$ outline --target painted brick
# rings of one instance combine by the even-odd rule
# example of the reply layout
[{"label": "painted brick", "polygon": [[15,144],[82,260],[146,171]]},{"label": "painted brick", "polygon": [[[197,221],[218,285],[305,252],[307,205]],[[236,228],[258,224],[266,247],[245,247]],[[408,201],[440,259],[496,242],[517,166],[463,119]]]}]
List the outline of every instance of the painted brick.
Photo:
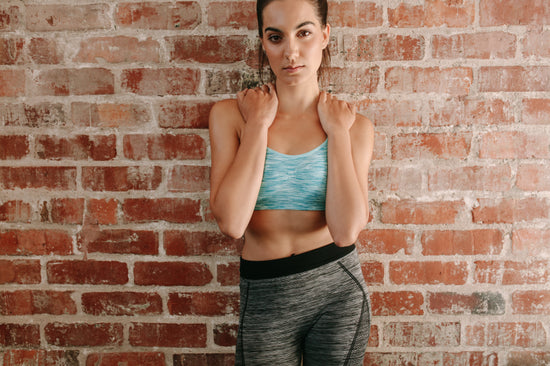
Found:
[{"label": "painted brick", "polygon": [[29,150],[29,142],[27,136],[11,135],[0,135],[0,160],[19,160],[24,158],[28,156]]},{"label": "painted brick", "polygon": [[391,282],[395,284],[426,284],[435,285],[439,284],[458,285],[463,285],[467,282],[468,273],[467,262],[447,262],[425,261],[420,262],[416,261],[405,262],[397,261],[390,262],[389,273]]},{"label": "painted brick", "polygon": [[46,365],[51,364],[55,365],[78,366],[78,359],[79,351],[73,350],[32,350],[14,349],[12,350],[7,350],[0,354],[0,360],[3,360],[3,366],[39,365]]},{"label": "painted brick", "polygon": [[460,345],[460,323],[454,322],[428,323],[418,322],[389,322],[384,327],[384,343],[390,346],[403,347],[435,347],[444,346],[451,347]]},{"label": "painted brick", "polygon": [[217,231],[165,231],[164,236],[164,246],[167,255],[180,256],[192,256],[213,254],[220,255],[238,255],[243,245],[243,241],[232,239],[224,235]]},{"label": "painted brick", "polygon": [[456,222],[459,214],[464,207],[463,203],[459,201],[447,201],[423,202],[412,200],[391,200],[382,203],[381,212],[381,222],[385,223],[400,224],[450,224]]},{"label": "painted brick", "polygon": [[376,121],[376,126],[403,127],[422,126],[422,105],[419,101],[382,99],[382,100],[365,99],[357,102],[358,111],[368,117],[372,121]]},{"label": "painted brick", "polygon": [[132,62],[153,63],[158,63],[160,59],[159,43],[149,38],[142,41],[135,37],[119,36],[113,37],[97,37],[85,39],[80,42],[79,50],[72,62],[85,63],[97,63],[101,62],[114,63]]},{"label": "painted brick", "polygon": [[208,122],[210,110],[214,103],[207,101],[180,101],[174,100],[161,103],[158,107],[158,122],[160,127],[165,128],[199,128],[204,129],[208,128]]},{"label": "painted brick", "polygon": [[104,284],[119,285],[128,283],[128,269],[126,264],[121,262],[109,261],[77,260],[72,261],[51,261],[47,263],[46,269],[49,283],[68,284],[86,284],[97,285]]},{"label": "painted brick", "polygon": [[41,281],[41,266],[39,260],[0,260],[0,268],[3,268],[0,272],[0,284],[39,284]]},{"label": "painted brick", "polygon": [[539,124],[546,125],[550,124],[550,99],[524,99],[522,106],[522,122],[526,124]]},{"label": "painted brick", "polygon": [[69,255],[73,253],[72,246],[72,239],[70,234],[62,230],[44,230],[33,229],[29,230],[8,230],[0,233],[0,240],[2,244],[0,247],[0,255],[34,256],[37,255]]},{"label": "painted brick", "polygon": [[424,231],[421,238],[423,256],[424,255],[500,255],[504,247],[504,236],[500,230],[492,229],[479,229],[477,230],[466,230],[456,231],[452,230],[428,231]]},{"label": "painted brick", "polygon": [[38,64],[51,65],[61,64],[64,57],[62,47],[60,46],[55,38],[31,38],[29,45],[29,56],[32,60],[34,62]]},{"label": "painted brick", "polygon": [[248,37],[244,36],[233,35],[231,36],[184,36],[166,37],[165,40],[170,53],[169,58],[171,62],[188,62],[211,63],[221,64],[238,62],[243,59],[243,54],[250,44]]},{"label": "painted brick", "polygon": [[429,122],[430,126],[438,127],[443,126],[465,126],[510,124],[514,122],[514,114],[511,102],[500,99],[489,99],[468,97],[466,98],[452,98],[441,101],[429,101]]},{"label": "painted brick", "polygon": [[486,26],[511,25],[550,24],[550,5],[544,1],[530,0],[480,0],[480,26]]},{"label": "painted brick", "polygon": [[536,284],[547,284],[550,279],[550,265],[548,261],[540,260],[541,261],[533,260],[524,262],[506,261],[475,261],[474,278],[475,283],[483,283],[509,285]]},{"label": "painted brick", "polygon": [[139,222],[162,221],[177,223],[195,223],[201,221],[200,210],[200,201],[187,198],[161,198],[155,199],[138,198],[134,199],[128,199],[124,200],[122,208],[126,222]]},{"label": "painted brick", "polygon": [[458,59],[462,58],[475,59],[507,59],[515,57],[516,49],[516,35],[504,32],[481,32],[476,34],[469,33],[450,35],[452,36],[435,35],[432,39],[432,57],[444,59]]},{"label": "painted brick", "polygon": [[240,263],[236,262],[224,264],[217,264],[217,282],[222,286],[237,286],[240,281]]},{"label": "painted brick", "polygon": [[22,15],[21,10],[18,6],[12,5],[6,5],[8,4],[0,6],[0,31],[7,32],[14,31],[18,29],[21,23]]},{"label": "painted brick", "polygon": [[359,253],[396,254],[400,252],[408,255],[412,254],[415,236],[413,231],[406,230],[384,229],[369,229],[361,232],[356,245]]},{"label": "painted brick", "polygon": [[123,28],[163,30],[173,30],[194,29],[201,21],[201,12],[200,5],[194,1],[182,1],[178,2],[157,2],[119,3],[116,9],[115,18],[116,23]]},{"label": "painted brick", "polygon": [[0,167],[0,186],[4,189],[46,188],[56,190],[74,190],[76,187],[76,169],[71,167]]},{"label": "painted brick", "polygon": [[446,68],[432,67],[428,68],[414,67],[405,67],[397,66],[388,68],[385,74],[385,87],[388,92],[393,93],[436,93],[454,95],[468,95],[473,81],[473,72],[471,68],[466,67]]},{"label": "painted brick", "polygon": [[214,342],[216,345],[228,347],[229,346],[235,346],[237,341],[238,324],[219,324],[215,325],[213,333],[214,333]]},{"label": "painted brick", "polygon": [[226,28],[238,29],[242,27],[251,30],[257,29],[257,22],[255,2],[251,1],[225,2],[216,1],[208,4],[207,13],[206,11],[208,25],[216,29],[228,27]]},{"label": "painted brick", "polygon": [[418,192],[422,191],[423,185],[423,174],[419,169],[415,168],[379,167],[381,168],[371,168],[369,178],[369,188],[374,191],[382,192],[387,191],[394,192],[398,191],[403,192]]},{"label": "painted brick", "polygon": [[436,292],[438,293],[429,292],[427,298],[427,307],[429,312],[433,314],[454,315],[468,314],[475,315],[504,315],[506,303],[504,298],[501,293],[483,292],[475,292],[471,294],[463,294],[451,292]]},{"label": "painted brick", "polygon": [[56,199],[52,199],[50,202],[51,210],[50,214],[51,218],[51,222],[61,224],[80,224],[83,222],[84,212],[84,206],[85,202],[83,198],[71,199],[73,198],[60,198]]},{"label": "painted brick", "polygon": [[490,192],[509,191],[512,187],[512,172],[510,166],[506,165],[488,166],[455,167],[451,169],[440,168],[429,171],[428,176],[428,189],[432,191],[445,191],[449,190],[458,191],[481,191]]},{"label": "painted brick", "polygon": [[424,38],[420,36],[396,35],[383,33],[385,34],[369,35],[345,36],[343,42],[344,42],[345,58],[347,61],[358,62],[387,60],[397,61],[414,60],[421,60],[424,56],[425,43]]},{"label": "painted brick", "polygon": [[25,43],[25,40],[21,38],[0,38],[0,65],[13,65],[24,64],[26,60],[23,51]]},{"label": "painted brick", "polygon": [[550,91],[550,66],[485,66],[480,68],[479,75],[479,88],[481,92],[517,92],[540,91]]},{"label": "painted brick", "polygon": [[26,90],[25,81],[25,74],[23,70],[0,70],[0,97],[16,97],[23,96]]},{"label": "painted brick", "polygon": [[39,325],[31,324],[16,324],[4,323],[0,325],[0,346],[7,347],[16,347],[23,348],[40,347],[40,332]]},{"label": "painted brick", "polygon": [[237,317],[239,309],[239,294],[235,292],[231,293],[223,292],[194,292],[190,293],[170,293],[168,299],[168,310],[171,315],[181,315],[185,316],[189,315],[216,316],[233,315]]},{"label": "painted brick", "polygon": [[174,366],[199,365],[226,366],[230,366],[234,365],[235,361],[235,357],[233,353],[228,354],[216,353],[186,353],[184,354],[175,354],[173,358]]},{"label": "painted brick", "polygon": [[63,347],[80,347],[85,346],[89,347],[112,346],[118,346],[122,345],[123,333],[123,326],[120,324],[112,324],[104,323],[90,324],[80,323],[76,324],[50,323],[45,326],[45,335],[47,343],[51,345]]},{"label": "painted brick", "polygon": [[0,121],[6,126],[35,127],[48,127],[65,126],[67,121],[66,113],[62,104],[45,102],[31,105],[25,104],[6,104],[0,105]]},{"label": "painted brick", "polygon": [[206,166],[183,165],[179,165],[171,168],[169,172],[168,185],[169,191],[176,192],[202,192],[209,191],[210,187],[210,167]]},{"label": "painted brick", "polygon": [[513,223],[533,221],[548,218],[550,213],[550,203],[545,198],[531,197],[520,199],[505,198],[500,200],[490,199],[478,199],[479,205],[472,210],[473,222],[480,223]]},{"label": "painted brick", "polygon": [[136,262],[134,268],[134,278],[135,284],[145,286],[149,285],[172,286],[202,286],[210,283],[213,277],[207,265],[202,263],[188,262]]},{"label": "painted brick", "polygon": [[92,353],[87,356],[86,361],[86,366],[110,366],[129,365],[152,366],[165,366],[165,357],[164,353],[158,352],[119,352],[115,353]]},{"label": "painted brick", "polygon": [[442,159],[465,158],[470,154],[472,139],[472,134],[467,132],[462,133],[458,132],[452,134],[446,133],[414,134],[398,135],[393,137],[392,142],[392,156],[394,160],[409,159]]},{"label": "painted brick", "polygon": [[391,27],[409,28],[424,27],[439,27],[443,26],[452,27],[463,28],[473,24],[475,11],[475,2],[471,0],[452,1],[440,0],[428,0],[423,5],[417,5],[402,3],[395,8],[388,8],[388,18]]},{"label": "painted brick", "polygon": [[134,160],[141,160],[147,158],[154,160],[182,160],[205,159],[207,147],[204,140],[201,136],[194,134],[187,134],[167,135],[128,135],[123,138],[124,154],[127,158]]},{"label": "painted brick", "polygon": [[71,103],[71,117],[72,121],[76,126],[89,127],[134,127],[140,125],[146,125],[151,119],[151,113],[145,105],[121,103],[103,103],[99,104],[79,102]]},{"label": "painted brick", "polygon": [[543,315],[550,315],[550,291],[544,290],[536,291],[538,290],[532,290],[530,291],[517,291],[512,294],[512,308],[514,314]]},{"label": "painted brick", "polygon": [[489,132],[481,136],[480,149],[479,154],[480,158],[499,159],[515,159],[544,158],[550,158],[550,136],[539,133],[532,133],[520,131],[500,131],[496,132]]},{"label": "painted brick", "polygon": [[423,315],[424,296],[421,293],[412,291],[402,291],[392,292],[386,291],[388,292],[373,292],[370,296],[372,307],[372,315],[377,316],[413,315]]},{"label": "painted brick", "polygon": [[521,351],[510,351],[508,358],[508,366],[533,366],[542,365],[546,364],[550,362],[550,352],[546,352],[540,351],[541,352]]},{"label": "painted brick", "polygon": [[517,174],[516,186],[521,189],[527,191],[550,191],[550,168],[547,166],[539,164],[521,164],[518,169]]},{"label": "painted brick", "polygon": [[112,191],[117,192],[139,190],[157,190],[162,182],[162,168],[158,166],[135,166],[131,167],[123,166],[113,166],[109,167],[83,167],[82,172],[82,184],[84,189],[94,191]]},{"label": "painted brick", "polygon": [[332,67],[320,76],[320,84],[325,85],[327,90],[333,93],[342,93],[346,92],[353,93],[374,93],[377,89],[380,77],[380,75],[378,67],[356,67],[342,68]]},{"label": "painted brick", "polygon": [[523,229],[519,228],[512,231],[512,253],[516,256],[535,257],[533,258],[542,257],[546,258],[550,256],[550,246],[547,244],[550,243],[550,230],[546,229],[526,228]]},{"label": "painted brick", "polygon": [[71,292],[33,290],[19,290],[11,292],[7,291],[0,292],[0,314],[5,316],[16,315],[48,314],[55,315],[76,314],[76,303],[71,297]]},{"label": "painted brick", "polygon": [[87,213],[93,222],[95,222],[100,225],[118,224],[117,214],[118,210],[118,201],[114,199],[90,199],[87,204]]},{"label": "painted brick", "polygon": [[367,28],[381,26],[383,23],[383,7],[373,2],[339,1],[337,2],[328,2],[329,11],[328,12],[328,23],[336,27]]},{"label": "painted brick", "polygon": [[49,5],[30,4],[26,6],[27,29],[34,32],[55,31],[81,31],[107,29],[111,27],[108,4],[100,4],[78,5]]},{"label": "painted brick", "polygon": [[26,202],[18,200],[13,200],[9,201],[6,201],[0,204],[0,221],[5,222],[24,222],[29,223],[32,219],[33,210],[30,204]]},{"label": "painted brick", "polygon": [[196,69],[184,68],[139,68],[137,69],[131,69],[123,70],[121,75],[122,83],[122,89],[126,92],[142,95],[156,95],[160,96],[167,95],[187,95],[196,94],[200,80],[200,71]]},{"label": "painted brick", "polygon": [[379,285],[384,283],[384,274],[385,272],[383,263],[375,261],[365,261],[361,263],[362,272],[367,285]]},{"label": "painted brick", "polygon": [[143,255],[154,255],[158,254],[159,242],[158,234],[151,231],[140,231],[124,229],[115,229],[111,230],[103,230],[91,240],[86,240],[86,233],[80,233],[77,239],[78,248],[88,253],[132,254]]}]

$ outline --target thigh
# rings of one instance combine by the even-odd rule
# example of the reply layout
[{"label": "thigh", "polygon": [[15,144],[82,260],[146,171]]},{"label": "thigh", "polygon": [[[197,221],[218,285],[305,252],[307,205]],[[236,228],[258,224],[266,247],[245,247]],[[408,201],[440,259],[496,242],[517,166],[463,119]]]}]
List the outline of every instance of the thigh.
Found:
[{"label": "thigh", "polygon": [[361,272],[359,263],[340,263],[341,272],[338,280],[334,279],[334,283],[338,284],[337,290],[333,291],[330,303],[311,329],[307,335],[304,350],[304,366],[357,366],[362,365],[370,330],[370,306],[367,289]]},{"label": "thigh", "polygon": [[283,291],[278,291],[267,285],[263,286],[256,281],[252,286],[247,280],[241,280],[241,301],[239,325],[236,352],[236,365],[267,366],[277,365],[286,366],[299,366],[301,362],[302,346],[300,322],[294,319],[292,311],[292,299],[285,295]]}]

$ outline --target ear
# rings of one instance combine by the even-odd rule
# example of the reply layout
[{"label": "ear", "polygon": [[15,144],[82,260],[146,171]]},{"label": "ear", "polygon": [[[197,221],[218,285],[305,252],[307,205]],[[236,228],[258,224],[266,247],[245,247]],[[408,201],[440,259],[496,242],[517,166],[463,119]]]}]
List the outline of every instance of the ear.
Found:
[{"label": "ear", "polygon": [[330,33],[331,29],[330,24],[327,23],[325,27],[322,31],[323,37],[323,49],[325,49],[328,45],[330,38]]}]

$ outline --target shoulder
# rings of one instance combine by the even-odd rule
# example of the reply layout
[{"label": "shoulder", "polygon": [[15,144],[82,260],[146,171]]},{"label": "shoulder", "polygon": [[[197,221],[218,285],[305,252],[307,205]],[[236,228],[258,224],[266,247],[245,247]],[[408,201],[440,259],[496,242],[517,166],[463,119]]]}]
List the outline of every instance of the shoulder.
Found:
[{"label": "shoulder", "polygon": [[225,99],[217,102],[213,105],[210,111],[209,120],[209,126],[210,130],[238,130],[243,121],[236,99]]},{"label": "shoulder", "polygon": [[357,112],[354,124],[353,123],[351,130],[352,138],[361,140],[364,144],[366,138],[370,142],[372,142],[374,135],[374,124],[368,118],[358,113]]}]

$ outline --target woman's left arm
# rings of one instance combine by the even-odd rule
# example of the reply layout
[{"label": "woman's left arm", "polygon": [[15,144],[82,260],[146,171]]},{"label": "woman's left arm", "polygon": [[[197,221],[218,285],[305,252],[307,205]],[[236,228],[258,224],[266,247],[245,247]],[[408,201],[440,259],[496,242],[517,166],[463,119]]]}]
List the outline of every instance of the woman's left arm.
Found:
[{"label": "woman's left arm", "polygon": [[361,231],[367,223],[369,215],[368,200],[368,171],[373,149],[374,131],[372,123],[365,117],[356,113],[355,105],[337,99],[326,93],[322,92],[319,99],[318,110],[321,123],[328,137],[328,167],[326,209],[326,218],[329,230],[335,243],[340,246],[346,246],[355,243]]}]

